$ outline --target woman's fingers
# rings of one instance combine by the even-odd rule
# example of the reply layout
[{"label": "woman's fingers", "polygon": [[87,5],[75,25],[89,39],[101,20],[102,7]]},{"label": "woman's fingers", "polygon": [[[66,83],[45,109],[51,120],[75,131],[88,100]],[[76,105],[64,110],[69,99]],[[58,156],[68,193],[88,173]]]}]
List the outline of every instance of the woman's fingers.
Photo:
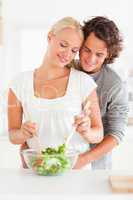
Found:
[{"label": "woman's fingers", "polygon": [[30,138],[34,136],[34,134],[35,136],[37,131],[36,124],[31,122],[30,122],[26,122],[22,125],[21,129],[24,135],[28,138]]},{"label": "woman's fingers", "polygon": [[76,131],[83,136],[86,136],[84,135],[88,134],[89,130],[91,126],[91,122],[89,116],[85,114],[84,115],[82,114],[80,115],[75,117],[75,123],[74,123]]},{"label": "woman's fingers", "polygon": [[88,131],[90,129],[90,125],[89,122],[84,122],[86,123],[83,123],[76,127],[76,131],[79,132]]},{"label": "woman's fingers", "polygon": [[30,132],[23,129],[22,131],[24,136],[28,139],[28,138],[32,138],[33,136],[34,135],[30,133]]},{"label": "woman's fingers", "polygon": [[87,116],[83,116],[85,117],[76,117],[75,120],[74,126],[76,127],[76,131],[79,131],[77,132],[84,130],[82,131],[86,130],[87,127],[87,129],[90,128],[91,122],[90,123],[90,118]]},{"label": "woman's fingers", "polygon": [[27,121],[29,122],[25,122],[24,125],[30,128],[36,128],[36,123],[31,122]]},{"label": "woman's fingers", "polygon": [[24,126],[23,129],[24,130],[28,132],[32,135],[34,135],[36,133],[36,129],[34,128],[30,128],[26,126]]},{"label": "woman's fingers", "polygon": [[81,114],[80,116],[76,116],[75,119],[74,125],[77,126],[81,124],[89,121],[91,119],[86,115],[82,116]]}]

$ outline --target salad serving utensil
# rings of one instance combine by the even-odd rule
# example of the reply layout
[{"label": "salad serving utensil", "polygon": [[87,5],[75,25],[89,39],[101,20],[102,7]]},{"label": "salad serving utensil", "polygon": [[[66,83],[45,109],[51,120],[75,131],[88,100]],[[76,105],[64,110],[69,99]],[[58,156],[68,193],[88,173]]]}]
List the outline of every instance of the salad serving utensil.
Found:
[{"label": "salad serving utensil", "polygon": [[[83,102],[82,105],[82,109],[81,113],[84,114],[90,111],[88,110],[90,106],[91,102],[90,104],[90,101],[87,100]],[[72,125],[72,130],[70,135],[66,138],[65,143],[66,147],[68,147],[68,145],[75,131],[75,127],[73,126]]]},{"label": "salad serving utensil", "polygon": [[[36,128],[36,134],[29,140],[32,140],[33,147],[40,155],[41,151],[41,146],[39,138],[37,134],[38,130],[38,128]],[[32,119],[30,114],[28,112],[28,119],[31,123],[32,121]]]}]

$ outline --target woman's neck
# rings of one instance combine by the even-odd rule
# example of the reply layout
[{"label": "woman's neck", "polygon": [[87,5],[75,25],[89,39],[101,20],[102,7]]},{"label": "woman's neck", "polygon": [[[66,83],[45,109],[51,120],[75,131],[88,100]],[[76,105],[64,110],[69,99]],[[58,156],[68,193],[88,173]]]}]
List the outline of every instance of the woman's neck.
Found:
[{"label": "woman's neck", "polygon": [[41,79],[42,80],[49,80],[56,79],[56,78],[69,75],[70,71],[70,69],[64,66],[65,67],[61,67],[54,65],[50,62],[49,61],[48,59],[44,58],[43,63],[41,65],[36,71],[37,78]]}]

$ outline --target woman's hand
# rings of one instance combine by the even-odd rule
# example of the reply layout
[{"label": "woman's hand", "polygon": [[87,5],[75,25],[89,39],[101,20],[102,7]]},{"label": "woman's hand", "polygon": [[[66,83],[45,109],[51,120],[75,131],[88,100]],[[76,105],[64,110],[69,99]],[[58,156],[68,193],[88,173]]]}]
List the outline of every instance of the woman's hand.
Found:
[{"label": "woman's hand", "polygon": [[20,130],[24,137],[25,137],[25,141],[26,140],[33,137],[35,135],[36,135],[37,132],[37,128],[36,123],[31,122],[27,121],[28,122],[23,123]]},{"label": "woman's hand", "polygon": [[89,132],[91,127],[91,123],[89,115],[89,111],[88,113],[84,112],[84,113],[79,114],[81,115],[75,116],[75,120],[74,123],[75,129],[82,137],[86,138],[86,136],[87,136]]}]

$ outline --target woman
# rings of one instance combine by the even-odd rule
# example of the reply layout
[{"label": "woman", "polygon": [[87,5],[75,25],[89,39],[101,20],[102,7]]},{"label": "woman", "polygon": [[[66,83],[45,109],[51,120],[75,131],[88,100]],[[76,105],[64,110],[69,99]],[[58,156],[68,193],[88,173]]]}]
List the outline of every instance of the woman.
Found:
[{"label": "woman", "polygon": [[[36,138],[38,138],[40,147],[45,148],[51,146],[55,147],[63,144],[68,137],[72,132],[74,133],[69,143],[69,148],[73,148],[83,153],[89,149],[89,143],[97,143],[101,141],[103,137],[102,125],[96,93],[96,85],[88,75],[75,69],[66,67],[74,59],[82,44],[83,40],[83,35],[80,24],[74,19],[70,17],[67,17],[60,20],[55,24],[52,27],[48,35],[48,46],[41,66],[33,71],[24,72],[18,75],[12,82],[10,86],[8,98],[8,121],[10,141],[15,144],[25,144],[30,148],[37,148]],[[91,103],[90,109],[92,114],[89,117],[86,112],[83,115],[82,109],[83,105],[88,103],[89,100]],[[74,121],[75,131],[73,126]],[[78,161],[80,163],[80,156]],[[90,85],[88,90],[88,84]]]}]

